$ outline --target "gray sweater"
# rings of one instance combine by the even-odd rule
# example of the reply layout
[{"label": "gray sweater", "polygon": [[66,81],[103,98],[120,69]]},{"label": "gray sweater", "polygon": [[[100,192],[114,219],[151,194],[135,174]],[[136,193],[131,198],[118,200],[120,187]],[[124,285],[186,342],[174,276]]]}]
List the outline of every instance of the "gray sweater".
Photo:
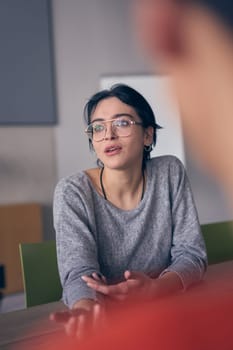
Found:
[{"label": "gray sweater", "polygon": [[147,179],[144,197],[134,210],[121,210],[103,198],[96,190],[84,171],[62,179],[56,187],[54,201],[54,222],[56,233],[58,263],[63,291],[63,300],[70,307],[77,301],[83,298],[97,299],[96,293],[89,288],[81,279],[81,275],[89,275],[94,272],[100,273],[106,277],[109,283],[115,283],[122,280],[124,271],[129,270],[142,271],[153,277],[159,276],[167,271],[173,271],[178,274],[185,288],[201,279],[206,268],[207,262],[206,251],[189,183],[183,166],[179,160],[172,156],[155,157],[148,161],[146,167]]}]

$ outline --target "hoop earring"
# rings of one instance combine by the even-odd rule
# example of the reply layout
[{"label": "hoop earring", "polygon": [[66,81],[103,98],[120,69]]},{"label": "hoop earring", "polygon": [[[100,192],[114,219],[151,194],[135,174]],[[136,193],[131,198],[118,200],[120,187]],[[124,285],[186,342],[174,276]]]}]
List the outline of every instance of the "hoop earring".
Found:
[{"label": "hoop earring", "polygon": [[99,159],[96,160],[97,165],[99,168],[103,168],[104,167],[104,163]]},{"label": "hoop earring", "polygon": [[148,153],[150,153],[152,150],[153,149],[152,144],[148,145],[149,146],[145,145],[144,147],[144,151]]}]

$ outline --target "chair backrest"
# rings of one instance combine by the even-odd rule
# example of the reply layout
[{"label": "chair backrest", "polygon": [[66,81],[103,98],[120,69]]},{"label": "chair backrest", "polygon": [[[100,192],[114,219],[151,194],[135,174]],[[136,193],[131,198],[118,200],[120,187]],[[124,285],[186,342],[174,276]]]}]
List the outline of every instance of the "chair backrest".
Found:
[{"label": "chair backrest", "polygon": [[19,245],[21,262],[23,279],[26,302],[26,306],[29,307],[50,302],[57,301],[61,298],[62,293],[62,289],[59,276],[57,263],[56,246],[55,241],[45,241],[40,243],[22,243]]},{"label": "chair backrest", "polygon": [[209,264],[213,264],[229,260],[233,260],[233,221],[228,221],[224,222],[214,223],[209,224],[205,224],[201,225],[201,227],[204,238],[206,244],[208,259]]}]

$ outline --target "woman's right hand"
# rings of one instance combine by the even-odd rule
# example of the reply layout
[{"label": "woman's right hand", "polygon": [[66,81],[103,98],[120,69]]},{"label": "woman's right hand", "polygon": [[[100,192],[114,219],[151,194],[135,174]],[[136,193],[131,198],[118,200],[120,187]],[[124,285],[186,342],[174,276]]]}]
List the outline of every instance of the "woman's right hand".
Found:
[{"label": "woman's right hand", "polygon": [[89,334],[90,330],[91,332],[102,326],[104,321],[104,311],[102,306],[98,303],[92,300],[88,299],[82,299],[73,305],[72,310],[52,313],[49,319],[64,324],[64,328],[67,335],[71,337],[75,338],[80,341],[84,339]]}]

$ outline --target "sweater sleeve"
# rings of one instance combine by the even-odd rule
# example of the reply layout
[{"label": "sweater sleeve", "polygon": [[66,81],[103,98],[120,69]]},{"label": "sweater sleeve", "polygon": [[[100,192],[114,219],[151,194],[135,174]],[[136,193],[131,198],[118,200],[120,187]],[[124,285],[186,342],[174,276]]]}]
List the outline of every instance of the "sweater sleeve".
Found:
[{"label": "sweater sleeve", "polygon": [[178,274],[185,289],[192,284],[201,280],[207,267],[207,255],[204,240],[201,231],[196,208],[195,206],[191,189],[185,170],[181,162],[176,157],[175,160],[170,166],[170,196],[172,216],[172,232],[171,263],[162,273],[161,275],[169,271],[172,271]]},{"label": "sweater sleeve", "polygon": [[95,234],[91,229],[88,218],[90,214],[83,198],[82,192],[87,192],[81,185],[79,186],[69,178],[60,181],[55,189],[54,200],[54,225],[56,233],[56,238],[58,265],[63,292],[63,302],[71,308],[74,303],[85,298],[96,300],[97,296],[95,291],[91,290],[81,278],[82,275],[90,275],[94,272],[99,273],[99,266],[97,256],[97,247]]}]

